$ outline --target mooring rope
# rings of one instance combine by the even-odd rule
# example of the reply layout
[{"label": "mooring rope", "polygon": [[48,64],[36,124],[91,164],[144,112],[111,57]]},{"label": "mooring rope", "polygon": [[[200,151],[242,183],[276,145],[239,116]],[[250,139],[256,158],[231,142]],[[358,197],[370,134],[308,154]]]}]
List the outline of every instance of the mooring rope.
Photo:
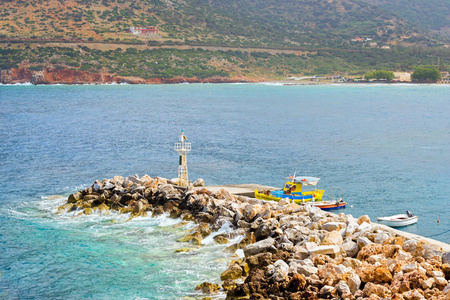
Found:
[{"label": "mooring rope", "polygon": [[445,233],[450,232],[450,228],[449,230],[447,230],[443,232],[436,234],[432,235],[428,235],[424,237],[432,237],[441,235]]}]

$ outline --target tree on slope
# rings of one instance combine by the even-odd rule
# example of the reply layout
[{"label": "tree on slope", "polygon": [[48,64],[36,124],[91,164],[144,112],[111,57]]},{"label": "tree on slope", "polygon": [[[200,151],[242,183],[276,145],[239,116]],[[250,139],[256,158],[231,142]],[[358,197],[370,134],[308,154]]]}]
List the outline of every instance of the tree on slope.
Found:
[{"label": "tree on slope", "polygon": [[411,76],[412,80],[422,81],[429,82],[435,82],[441,79],[441,74],[439,70],[433,67],[427,66],[423,66],[425,67],[420,67],[416,68]]}]

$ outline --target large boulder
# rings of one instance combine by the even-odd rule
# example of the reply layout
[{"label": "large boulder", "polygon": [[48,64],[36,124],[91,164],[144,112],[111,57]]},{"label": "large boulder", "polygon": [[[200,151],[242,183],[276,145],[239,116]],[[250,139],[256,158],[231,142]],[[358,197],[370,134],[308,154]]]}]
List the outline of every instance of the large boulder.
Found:
[{"label": "large boulder", "polygon": [[68,203],[75,203],[83,198],[83,194],[79,191],[75,193],[70,195],[68,198]]},{"label": "large boulder", "polygon": [[243,275],[243,271],[244,271],[240,265],[236,263],[233,263],[228,269],[221,274],[221,280],[224,281],[228,279],[235,279],[239,278]]},{"label": "large boulder", "polygon": [[221,286],[217,284],[206,282],[203,283],[196,286],[195,290],[200,290],[205,294],[210,294],[217,293],[221,288]]},{"label": "large boulder", "polygon": [[442,264],[450,264],[450,251],[447,252],[443,254],[442,255]]},{"label": "large boulder", "polygon": [[355,273],[352,273],[349,277],[347,283],[348,287],[349,287],[352,294],[354,294],[359,288],[361,284],[361,280],[359,276]]},{"label": "large boulder", "polygon": [[249,245],[244,248],[243,250],[246,257],[258,254],[264,252],[276,252],[275,241],[276,240],[272,238],[268,238]]},{"label": "large boulder", "polygon": [[352,241],[353,240],[349,240],[342,244],[342,248],[345,250],[348,257],[352,257],[356,256],[359,250],[359,247],[357,243]]},{"label": "large boulder", "polygon": [[382,285],[375,284],[371,282],[368,282],[365,286],[363,290],[363,292],[366,297],[370,297],[373,294],[383,298],[387,298],[391,296],[392,293],[391,292],[388,288]]},{"label": "large boulder", "polygon": [[256,205],[248,204],[244,207],[243,215],[246,221],[249,222],[250,222],[258,215],[260,206]]},{"label": "large boulder", "polygon": [[357,220],[358,225],[360,225],[364,222],[368,223],[369,225],[370,223],[370,217],[367,215],[362,215],[364,216],[360,216]]},{"label": "large boulder", "polygon": [[340,249],[339,246],[335,245],[322,245],[324,246],[319,246],[312,248],[309,252],[310,255],[321,254],[335,254],[339,253]]},{"label": "large boulder", "polygon": [[272,278],[275,282],[283,282],[287,280],[288,279],[289,269],[289,265],[287,265],[287,263],[280,259],[276,261],[273,265],[269,265],[266,270],[266,274]]},{"label": "large boulder", "polygon": [[205,181],[202,179],[200,178],[196,180],[193,184],[194,187],[204,187],[205,185]]},{"label": "large boulder", "polygon": [[341,235],[338,231],[332,231],[325,236],[321,243],[321,245],[337,245],[339,246],[343,244],[343,239]]},{"label": "large boulder", "polygon": [[341,229],[346,227],[346,224],[342,222],[330,222],[323,224],[322,227],[323,230],[332,231],[340,230]]}]

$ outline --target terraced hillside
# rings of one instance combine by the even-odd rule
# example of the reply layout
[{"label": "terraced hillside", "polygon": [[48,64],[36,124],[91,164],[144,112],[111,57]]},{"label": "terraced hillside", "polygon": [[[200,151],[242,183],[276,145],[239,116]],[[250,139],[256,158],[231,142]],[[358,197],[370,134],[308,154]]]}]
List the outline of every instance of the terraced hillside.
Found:
[{"label": "terraced hillside", "polygon": [[161,34],[149,38],[158,41],[171,41],[185,43],[203,43],[220,45],[267,46],[287,47],[291,46],[324,45],[336,47],[347,46],[353,37],[364,37],[386,43],[399,42],[412,38],[422,40],[428,39],[425,32],[394,14],[379,7],[355,0],[188,0],[53,0],[1,0],[0,21],[0,36],[18,38],[46,38],[106,40],[113,41],[135,39],[127,31],[130,26],[157,25]]}]

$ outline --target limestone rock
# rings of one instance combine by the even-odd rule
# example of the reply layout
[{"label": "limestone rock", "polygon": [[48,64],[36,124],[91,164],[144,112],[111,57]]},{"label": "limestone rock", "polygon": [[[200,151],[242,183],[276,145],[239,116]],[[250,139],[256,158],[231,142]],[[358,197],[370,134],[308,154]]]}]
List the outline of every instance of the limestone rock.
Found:
[{"label": "limestone rock", "polygon": [[427,243],[425,244],[424,245],[424,252],[422,257],[426,259],[430,259],[436,257],[443,257],[441,256],[445,253],[444,252],[440,246],[433,244]]},{"label": "limestone rock", "polygon": [[443,287],[447,286],[448,282],[447,281],[444,277],[436,277],[435,279],[434,277],[436,285],[439,286]]},{"label": "limestone rock", "polygon": [[327,285],[324,285],[320,290],[319,294],[318,294],[320,298],[331,299],[335,298],[337,295],[337,291],[335,287]]},{"label": "limestone rock", "polygon": [[193,184],[194,187],[204,187],[205,185],[205,181],[202,179],[200,178],[196,180]]},{"label": "limestone rock", "polygon": [[217,284],[206,282],[196,286],[195,290],[200,290],[203,292],[201,293],[210,294],[217,293],[221,288],[221,286]]},{"label": "limestone rock", "polygon": [[309,254],[311,255],[320,254],[335,254],[339,253],[340,249],[339,246],[333,245],[325,245],[323,246],[318,246],[309,250]]},{"label": "limestone rock", "polygon": [[83,196],[81,192],[77,192],[75,193],[70,195],[68,199],[68,202],[71,203],[75,203],[80,200],[81,200]]},{"label": "limestone rock", "polygon": [[350,295],[351,293],[349,286],[343,281],[340,281],[335,287],[338,293],[341,297],[343,296]]},{"label": "limestone rock", "polygon": [[357,241],[359,248],[363,248],[367,245],[371,244],[372,243],[368,238],[364,237],[360,237],[362,236],[358,237]]},{"label": "limestone rock", "polygon": [[387,240],[388,240],[390,236],[388,236],[390,235],[384,232],[380,232],[382,233],[377,233],[374,238],[374,243],[382,244],[383,243]]},{"label": "limestone rock", "polygon": [[417,244],[417,242],[418,241],[410,239],[412,240],[406,240],[408,241],[404,242],[403,247],[402,247],[404,251],[411,252],[415,252]]},{"label": "limestone rock", "polygon": [[251,244],[247,246],[243,249],[246,257],[258,254],[262,252],[274,252],[276,251],[275,244],[275,240],[272,238],[268,238],[252,244]]},{"label": "limestone rock", "polygon": [[415,289],[402,293],[403,298],[406,300],[416,300],[425,299],[425,297]]},{"label": "limestone rock", "polygon": [[412,258],[412,257],[411,253],[406,252],[402,250],[398,250],[400,251],[397,253],[396,259],[401,260],[408,260]]},{"label": "limestone rock", "polygon": [[382,266],[378,267],[377,267],[374,272],[374,280],[375,282],[390,283],[392,280],[392,275],[388,269]]},{"label": "limestone rock", "polygon": [[443,294],[447,296],[447,298],[450,294],[450,283],[443,289],[442,293],[443,291]]},{"label": "limestone rock", "polygon": [[310,259],[306,259],[302,260],[295,260],[291,262],[289,266],[290,268],[290,272],[293,273],[298,273],[304,275],[308,277],[314,274],[317,274],[318,270]]},{"label": "limestone rock", "polygon": [[392,293],[391,292],[388,288],[382,285],[375,284],[371,282],[368,282],[365,286],[363,290],[363,292],[366,297],[368,297],[373,294],[383,298],[387,298],[391,296]]},{"label": "limestone rock", "polygon": [[321,243],[321,245],[335,245],[339,246],[343,244],[343,239],[341,235],[338,231],[332,231],[325,236]]},{"label": "limestone rock", "polygon": [[433,278],[428,278],[428,279],[423,281],[422,286],[422,288],[423,290],[430,289],[432,288],[435,282],[435,279]]},{"label": "limestone rock", "polygon": [[404,266],[403,266],[401,270],[403,271],[401,272],[407,273],[417,270],[417,268],[416,264],[408,264]]},{"label": "limestone rock", "polygon": [[448,252],[444,252],[446,253],[442,254],[441,259],[442,257],[442,264],[450,264],[450,251]]},{"label": "limestone rock", "polygon": [[223,281],[229,279],[235,279],[240,278],[243,274],[243,270],[241,266],[240,266],[236,263],[234,263],[225,271],[221,274],[221,280]]},{"label": "limestone rock", "polygon": [[329,222],[324,224],[323,223],[322,228],[323,230],[332,231],[339,230],[346,227],[346,224],[341,222]]},{"label": "limestone rock", "polygon": [[356,294],[355,293],[359,288],[361,284],[361,280],[359,276],[355,273],[352,273],[349,277],[347,283],[348,286],[352,294]]},{"label": "limestone rock", "polygon": [[371,224],[370,223],[370,217],[367,215],[362,215],[364,216],[360,216],[357,220],[358,225],[360,225],[364,222]]},{"label": "limestone rock", "polygon": [[282,260],[278,260],[272,265],[273,267],[273,273],[271,276],[272,279],[277,282],[282,282],[287,280],[289,271],[289,267],[286,262],[285,262]]},{"label": "limestone rock", "polygon": [[247,222],[251,222],[257,215],[259,211],[257,206],[251,204],[247,204],[244,209],[243,214],[244,217]]},{"label": "limestone rock", "polygon": [[342,244],[342,248],[345,250],[348,257],[355,257],[357,254],[359,250],[359,248],[358,244],[350,240],[351,241],[346,241],[346,242]]},{"label": "limestone rock", "polygon": [[293,258],[295,259],[299,259],[301,260],[305,259],[309,257],[309,252],[304,247],[298,246],[294,246],[293,251],[292,249],[293,254]]},{"label": "limestone rock", "polygon": [[359,225],[355,222],[349,222],[346,227],[346,229],[344,234],[347,238],[348,237],[354,234],[359,228]]}]

